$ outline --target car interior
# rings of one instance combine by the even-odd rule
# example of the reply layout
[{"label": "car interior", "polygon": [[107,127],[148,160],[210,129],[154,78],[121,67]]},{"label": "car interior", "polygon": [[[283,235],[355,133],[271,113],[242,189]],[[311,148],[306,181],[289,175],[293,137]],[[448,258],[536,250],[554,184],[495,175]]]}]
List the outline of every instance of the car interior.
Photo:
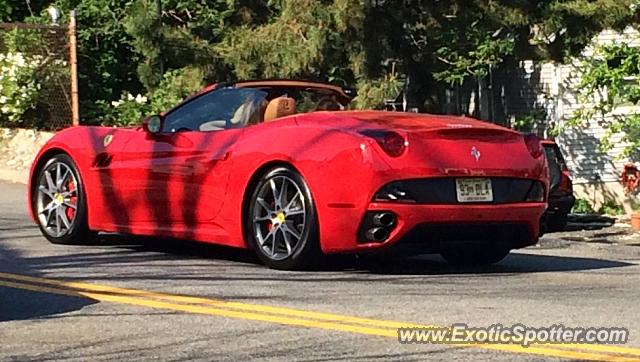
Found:
[{"label": "car interior", "polygon": [[334,86],[315,86],[302,82],[298,84],[248,83],[229,87],[225,87],[214,93],[205,93],[166,115],[165,129],[170,132],[176,132],[193,130],[204,131],[215,131],[243,127],[256,124],[270,122],[292,115],[318,111],[338,111],[346,109],[351,98]]},{"label": "car interior", "polygon": [[[279,86],[267,85],[263,86],[247,86],[267,93],[266,99],[266,103],[258,107],[248,106],[254,113],[250,115],[238,116],[241,119],[249,119],[245,124],[248,125],[264,122],[271,122],[280,118],[292,115],[317,111],[338,111],[347,109],[350,100],[344,96],[331,89],[299,86]],[[236,112],[246,112],[243,108]],[[240,84],[240,88],[246,85]]]}]

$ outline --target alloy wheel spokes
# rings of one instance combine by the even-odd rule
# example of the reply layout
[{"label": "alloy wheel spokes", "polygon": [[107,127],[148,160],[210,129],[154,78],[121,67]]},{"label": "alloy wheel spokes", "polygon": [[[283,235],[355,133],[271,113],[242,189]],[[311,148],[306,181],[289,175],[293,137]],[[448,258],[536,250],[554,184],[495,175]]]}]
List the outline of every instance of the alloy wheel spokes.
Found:
[{"label": "alloy wheel spokes", "polygon": [[56,188],[52,178],[51,175],[50,171],[46,170],[44,172],[48,188],[49,192],[51,192],[55,190]]},{"label": "alloy wheel spokes", "polygon": [[294,238],[298,240],[301,238],[301,234],[293,228],[289,227],[290,226],[286,223],[285,223],[282,228],[283,232],[291,234]]},{"label": "alloy wheel spokes", "polygon": [[259,197],[258,197],[257,201],[258,203],[267,213],[269,215],[273,214],[275,211],[270,205],[265,202],[265,200]]},{"label": "alloy wheel spokes", "polygon": [[50,214],[51,212],[52,211],[56,209],[56,202],[53,200],[52,199],[42,210],[38,210],[40,214],[45,213]]},{"label": "alloy wheel spokes", "polygon": [[57,177],[56,182],[56,187],[61,190],[64,182],[68,177],[71,171],[67,168],[66,170],[65,168],[64,174],[57,174],[56,177]]},{"label": "alloy wheel spokes", "polygon": [[44,193],[44,194],[52,199],[53,199],[53,195],[50,190],[46,187],[42,185],[40,185],[38,189],[40,192]]},{"label": "alloy wheel spokes", "polygon": [[291,240],[290,242],[288,235],[287,237],[287,232],[283,229],[281,229],[281,231],[284,241],[285,246],[288,254],[290,255],[292,251]]},{"label": "alloy wheel spokes", "polygon": [[272,195],[274,203],[275,208],[281,208],[281,203],[280,205],[281,200],[279,192],[277,190],[277,186],[275,180],[276,179],[271,179],[269,182],[270,187],[272,191]]},{"label": "alloy wheel spokes", "polygon": [[273,229],[269,231],[266,236],[258,235],[258,241],[261,247],[263,247],[267,244],[270,239],[274,237],[274,229]]},{"label": "alloy wheel spokes", "polygon": [[67,164],[60,162],[55,162],[45,168],[41,174],[37,189],[36,202],[36,212],[39,223],[48,235],[55,237],[61,237],[71,229],[76,218],[78,193],[77,190],[78,185],[77,180],[72,170]]},{"label": "alloy wheel spokes", "polygon": [[60,207],[56,210],[59,214],[60,219],[65,228],[68,229],[70,228],[70,222],[67,217],[64,211],[63,213]]},{"label": "alloy wheel spokes", "polygon": [[292,212],[298,211],[291,208],[294,206],[296,201],[302,201],[302,195],[300,191],[299,190],[294,194],[293,198],[292,196],[284,209],[287,213],[288,215],[292,215]]},{"label": "alloy wheel spokes", "polygon": [[62,228],[60,219],[59,210],[56,209],[54,212],[55,212],[55,224],[56,236],[61,235]]},{"label": "alloy wheel spokes", "polygon": [[264,253],[269,257],[275,260],[281,260],[290,256],[295,250],[300,240],[306,224],[306,209],[302,192],[296,181],[286,176],[276,176],[267,181],[259,190],[253,217],[253,229],[257,240]]}]

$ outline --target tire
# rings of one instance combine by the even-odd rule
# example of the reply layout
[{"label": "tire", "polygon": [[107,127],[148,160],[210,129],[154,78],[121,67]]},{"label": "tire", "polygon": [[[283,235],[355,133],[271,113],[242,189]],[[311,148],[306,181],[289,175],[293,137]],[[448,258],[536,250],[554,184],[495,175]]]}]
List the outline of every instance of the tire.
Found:
[{"label": "tire", "polygon": [[87,217],[86,198],[82,181],[76,165],[67,154],[59,154],[52,157],[40,168],[33,184],[31,206],[37,223],[42,233],[51,243],[69,245],[90,243],[95,240],[97,234],[88,229]]},{"label": "tire", "polygon": [[546,231],[551,232],[559,232],[565,230],[568,222],[568,214],[551,214],[547,215],[546,222]]},{"label": "tire", "polygon": [[458,247],[442,250],[440,254],[449,264],[461,266],[478,266],[494,264],[502,260],[509,254],[510,250],[506,248],[498,247]]},{"label": "tire", "polygon": [[311,193],[308,186],[300,174],[288,167],[277,167],[269,171],[259,179],[251,196],[244,224],[248,244],[256,253],[260,260],[270,268],[288,270],[305,269],[311,267],[321,256],[319,245],[317,214]]}]

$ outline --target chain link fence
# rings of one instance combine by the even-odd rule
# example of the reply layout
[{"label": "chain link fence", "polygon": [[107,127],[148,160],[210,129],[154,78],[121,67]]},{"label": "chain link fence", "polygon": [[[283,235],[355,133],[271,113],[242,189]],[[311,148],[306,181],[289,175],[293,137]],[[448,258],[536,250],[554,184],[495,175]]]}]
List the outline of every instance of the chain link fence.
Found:
[{"label": "chain link fence", "polygon": [[67,26],[17,23],[0,23],[0,127],[25,127],[52,130],[57,130],[71,125],[72,121],[71,78],[69,62],[69,41]]}]

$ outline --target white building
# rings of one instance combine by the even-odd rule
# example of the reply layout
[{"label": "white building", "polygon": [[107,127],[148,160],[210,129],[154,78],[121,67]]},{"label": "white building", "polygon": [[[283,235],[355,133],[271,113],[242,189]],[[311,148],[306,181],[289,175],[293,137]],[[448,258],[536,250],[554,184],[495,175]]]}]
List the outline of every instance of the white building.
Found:
[{"label": "white building", "polygon": [[[624,194],[620,180],[624,165],[629,161],[622,156],[624,144],[620,142],[620,135],[614,136],[611,140],[614,147],[606,153],[599,150],[599,143],[607,131],[603,126],[604,118],[600,115],[581,127],[564,127],[576,110],[594,105],[581,103],[579,97],[572,91],[580,81],[581,67],[581,59],[575,59],[571,64],[559,65],[548,63],[536,66],[536,70],[539,74],[539,92],[536,100],[547,112],[547,124],[563,126],[563,131],[556,139],[566,158],[573,177],[576,196],[587,199],[598,208],[605,201],[610,200],[625,207],[629,212],[633,203],[639,200]],[[623,32],[604,31],[594,39],[594,44],[583,52],[584,58],[593,56],[594,46],[625,42],[631,46],[640,46],[640,33],[631,27]],[[613,114],[626,114],[639,111],[638,107],[626,106],[615,109]]]}]

